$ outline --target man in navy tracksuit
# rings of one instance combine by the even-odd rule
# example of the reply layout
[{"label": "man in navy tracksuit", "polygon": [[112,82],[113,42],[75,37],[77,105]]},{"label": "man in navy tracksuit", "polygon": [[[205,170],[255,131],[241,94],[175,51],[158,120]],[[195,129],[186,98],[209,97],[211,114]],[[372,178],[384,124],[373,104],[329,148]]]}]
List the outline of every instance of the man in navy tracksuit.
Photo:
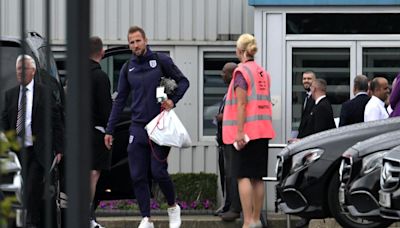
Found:
[{"label": "man in navy tracksuit", "polygon": [[[112,143],[112,134],[121,112],[130,93],[132,93],[131,116],[132,123],[131,123],[128,149],[128,156],[130,168],[130,174],[133,182],[134,190],[141,212],[142,220],[138,228],[153,228],[154,226],[150,218],[150,194],[148,174],[149,168],[155,181],[157,181],[168,202],[169,227],[176,228],[180,227],[181,222],[179,205],[175,203],[175,192],[174,187],[167,170],[168,165],[166,161],[171,147],[160,146],[154,143],[150,147],[148,136],[144,126],[160,113],[161,108],[168,110],[172,109],[175,105],[182,97],[189,86],[189,82],[187,79],[168,56],[160,53],[156,54],[150,50],[144,30],[140,27],[134,26],[129,29],[128,34],[129,46],[133,54],[128,64],[124,65],[120,72],[118,88],[118,94],[113,104],[112,110],[109,119],[104,140],[107,147],[111,149]],[[156,93],[156,89],[159,85],[163,72],[169,77],[175,80],[178,86],[175,90],[173,94],[160,104],[157,102]]]}]

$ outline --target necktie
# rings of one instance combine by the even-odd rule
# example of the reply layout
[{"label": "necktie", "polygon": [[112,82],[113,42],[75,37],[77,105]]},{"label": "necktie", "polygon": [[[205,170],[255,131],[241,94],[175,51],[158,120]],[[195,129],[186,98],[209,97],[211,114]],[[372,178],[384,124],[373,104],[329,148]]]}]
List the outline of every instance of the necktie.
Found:
[{"label": "necktie", "polygon": [[307,93],[306,95],[303,106],[303,110],[306,108],[309,97],[309,96]]},{"label": "necktie", "polygon": [[24,114],[26,111],[26,93],[28,89],[27,88],[23,88],[21,95],[20,103],[18,108],[17,119],[16,128],[16,132],[18,136],[22,136],[22,132],[24,127],[25,118]]}]

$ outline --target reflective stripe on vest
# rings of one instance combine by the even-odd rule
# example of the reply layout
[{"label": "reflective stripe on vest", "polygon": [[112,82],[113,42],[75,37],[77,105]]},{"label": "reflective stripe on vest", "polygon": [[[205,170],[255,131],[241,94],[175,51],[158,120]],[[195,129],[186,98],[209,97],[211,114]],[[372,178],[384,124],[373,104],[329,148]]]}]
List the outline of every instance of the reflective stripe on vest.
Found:
[{"label": "reflective stripe on vest", "polygon": [[[267,115],[255,115],[251,116],[247,116],[245,121],[247,122],[261,120],[267,120],[271,121],[272,120],[271,116]],[[237,124],[237,120],[226,120],[228,121],[224,121],[223,125],[226,126],[236,126]]]}]

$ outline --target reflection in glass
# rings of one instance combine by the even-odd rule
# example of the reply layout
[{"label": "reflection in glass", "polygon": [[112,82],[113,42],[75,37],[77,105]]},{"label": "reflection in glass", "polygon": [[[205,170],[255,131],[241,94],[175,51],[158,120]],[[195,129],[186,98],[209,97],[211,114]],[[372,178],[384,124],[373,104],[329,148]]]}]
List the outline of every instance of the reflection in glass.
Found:
[{"label": "reflection in glass", "polygon": [[363,74],[367,76],[371,79],[378,76],[382,76],[388,78],[390,85],[393,80],[400,71],[400,48],[384,47],[380,47],[378,48],[363,48],[363,62],[362,66],[363,66],[362,70]]},{"label": "reflection in glass", "polygon": [[400,13],[297,13],[295,14],[287,14],[286,19],[286,33],[289,34],[400,34],[400,26],[398,26],[396,22],[400,20]]},{"label": "reflection in glass", "polygon": [[292,53],[292,127],[292,131],[297,131],[300,121],[302,109],[302,105],[306,94],[302,82],[302,72],[309,70],[311,70],[315,72],[317,78],[322,78],[326,80],[328,85],[327,92],[327,96],[332,105],[335,118],[340,116],[340,112],[341,104],[345,101],[349,99],[350,83],[350,48],[293,48]]},{"label": "reflection in glass", "polygon": [[227,89],[228,85],[225,84],[221,76],[221,71],[226,62],[238,62],[234,52],[221,52],[217,53],[205,52],[204,55],[204,63],[203,70],[204,68],[203,85],[203,136],[215,136],[216,132],[216,127],[213,123],[214,118],[218,112],[219,106]]}]

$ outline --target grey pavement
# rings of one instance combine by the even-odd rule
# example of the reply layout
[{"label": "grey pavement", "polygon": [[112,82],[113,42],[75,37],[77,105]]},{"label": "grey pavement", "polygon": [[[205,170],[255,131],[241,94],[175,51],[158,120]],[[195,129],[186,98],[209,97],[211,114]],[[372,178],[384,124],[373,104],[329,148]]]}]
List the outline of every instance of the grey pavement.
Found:
[{"label": "grey pavement", "polygon": [[[242,226],[242,220],[238,219],[233,222],[225,222],[220,219],[220,217],[211,215],[182,215],[182,228],[188,227],[193,228],[207,227],[208,228],[236,228]],[[141,217],[137,215],[125,216],[101,216],[101,215],[97,217],[98,222],[108,228],[129,228],[136,227],[140,224]],[[268,217],[268,227],[286,227],[287,223],[286,216],[283,214],[272,213],[267,215]],[[168,215],[157,215],[152,217],[152,219],[156,228],[168,228]],[[294,224],[300,219],[297,217],[291,216],[291,227],[294,227]]]}]

